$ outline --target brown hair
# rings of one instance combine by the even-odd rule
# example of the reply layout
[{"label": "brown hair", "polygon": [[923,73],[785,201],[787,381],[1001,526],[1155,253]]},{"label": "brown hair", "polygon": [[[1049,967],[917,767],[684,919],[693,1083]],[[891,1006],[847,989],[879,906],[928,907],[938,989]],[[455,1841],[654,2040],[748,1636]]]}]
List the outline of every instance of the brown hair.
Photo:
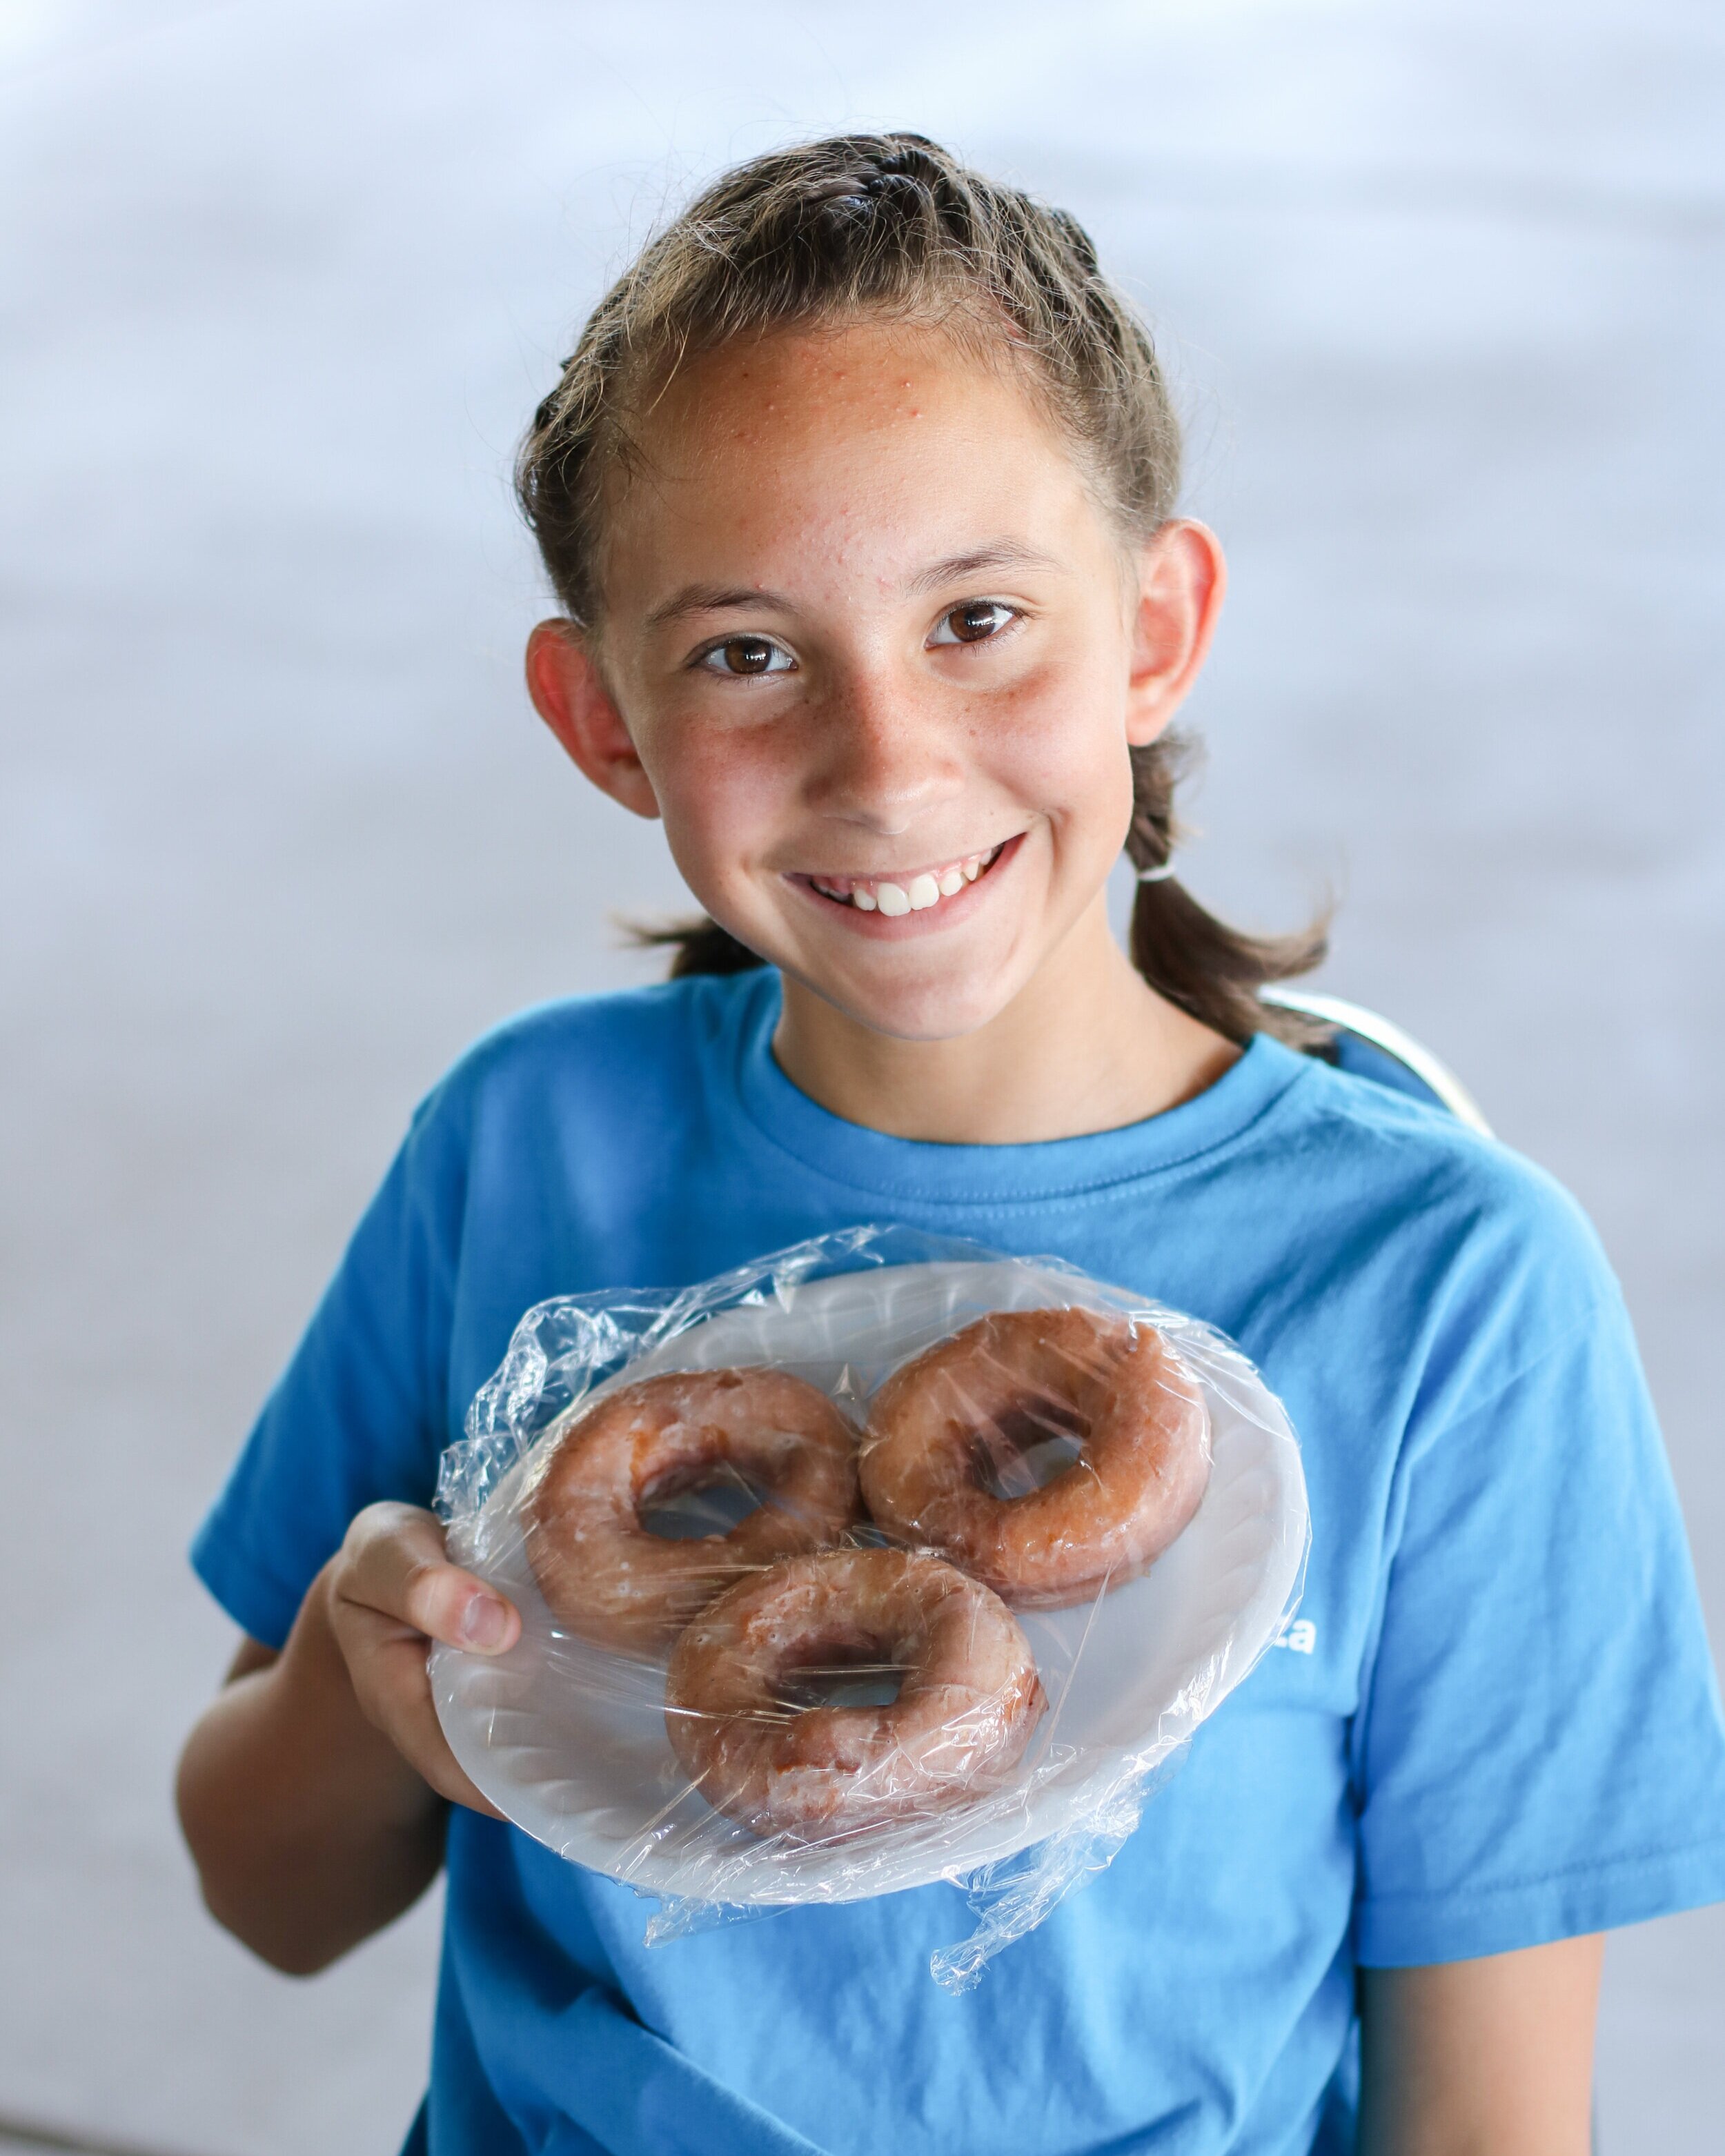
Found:
[{"label": "brown hair", "polygon": [[[924,136],[895,134],[837,137],[759,157],[718,178],[647,246],[593,313],[555,390],[540,404],[517,460],[517,494],[561,601],[574,620],[592,624],[599,612],[600,501],[607,474],[637,462],[630,422],[687,359],[733,339],[875,316],[941,325],[984,354],[1005,358],[1071,442],[1108,512],[1131,541],[1147,540],[1173,513],[1180,480],[1180,434],[1149,336],[1133,310],[1100,272],[1091,241],[1071,216],[976,174]],[[1259,988],[1316,967],[1327,949],[1322,924],[1290,937],[1256,938],[1222,923],[1171,877],[1138,885],[1130,932],[1132,962],[1156,992],[1233,1040],[1266,1029],[1309,1045],[1312,1023],[1259,1001]],[[1167,736],[1132,752],[1134,808],[1125,850],[1140,870],[1165,865],[1178,835],[1173,796],[1188,750]],[[646,937],[675,947],[672,976],[742,971],[764,963],[716,923],[706,919]]]}]

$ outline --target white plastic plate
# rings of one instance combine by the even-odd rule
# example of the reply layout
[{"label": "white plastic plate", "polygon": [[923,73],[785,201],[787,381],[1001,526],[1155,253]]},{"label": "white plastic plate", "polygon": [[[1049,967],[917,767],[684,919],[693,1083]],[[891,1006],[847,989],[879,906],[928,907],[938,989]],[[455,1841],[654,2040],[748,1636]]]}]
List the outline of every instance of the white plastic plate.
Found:
[{"label": "white plastic plate", "polygon": [[1212,1419],[1213,1473],[1199,1513],[1147,1574],[1086,1605],[1021,1614],[1050,1704],[1009,1789],[913,1824],[819,1845],[762,1841],[716,1813],[689,1787],[665,1737],[662,1663],[628,1660],[557,1627],[537,1589],[515,1516],[523,1482],[557,1434],[554,1429],[491,1494],[463,1558],[513,1599],[524,1618],[521,1641],[501,1658],[435,1648],[429,1665],[437,1713],[457,1758],[481,1791],[516,1825],[562,1856],[649,1893],[747,1906],[848,1900],[957,1877],[1081,1823],[1181,1743],[1250,1669],[1283,1624],[1305,1560],[1308,1512],[1298,1447],[1282,1408],[1246,1362],[1214,1334],[1125,1293],[1024,1262],[891,1265],[813,1281],[711,1317],[641,1356],[578,1404],[582,1412],[607,1389],[661,1371],[774,1363],[858,1405],[891,1369],[985,1311],[1075,1305],[1140,1312],[1163,1330],[1204,1384]]}]

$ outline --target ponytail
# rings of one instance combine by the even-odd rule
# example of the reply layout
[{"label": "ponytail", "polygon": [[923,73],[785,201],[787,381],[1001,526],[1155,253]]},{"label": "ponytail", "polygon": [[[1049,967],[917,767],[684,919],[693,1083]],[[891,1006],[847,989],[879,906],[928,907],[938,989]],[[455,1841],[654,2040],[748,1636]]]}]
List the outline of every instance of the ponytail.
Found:
[{"label": "ponytail", "polygon": [[[1138,882],[1130,922],[1129,952],[1136,968],[1156,993],[1223,1036],[1243,1045],[1255,1032],[1268,1032],[1304,1050],[1327,1044],[1332,1030],[1303,1014],[1260,1000],[1262,987],[1309,972],[1321,964],[1327,952],[1327,919],[1322,916],[1301,932],[1279,937],[1255,937],[1230,927],[1207,911],[1173,876]],[[1166,734],[1146,747],[1132,749],[1133,814],[1126,843],[1127,855],[1137,871],[1166,869],[1182,833],[1174,813],[1175,786],[1195,758],[1192,744],[1183,737]]]},{"label": "ponytail", "polygon": [[729,976],[765,967],[765,961],[706,916],[703,915],[657,928],[630,924],[627,931],[629,940],[639,947],[666,947],[673,952],[668,977],[674,981],[701,975]]}]

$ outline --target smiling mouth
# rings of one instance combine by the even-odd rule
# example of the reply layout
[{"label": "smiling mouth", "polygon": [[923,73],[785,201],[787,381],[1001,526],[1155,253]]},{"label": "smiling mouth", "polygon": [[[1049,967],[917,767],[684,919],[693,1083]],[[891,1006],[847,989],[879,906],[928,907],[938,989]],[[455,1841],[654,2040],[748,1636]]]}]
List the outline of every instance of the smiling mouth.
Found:
[{"label": "smiling mouth", "polygon": [[864,912],[878,912],[888,918],[932,909],[957,896],[988,871],[1009,841],[992,848],[911,873],[888,876],[847,876],[807,874],[796,877],[825,899]]}]

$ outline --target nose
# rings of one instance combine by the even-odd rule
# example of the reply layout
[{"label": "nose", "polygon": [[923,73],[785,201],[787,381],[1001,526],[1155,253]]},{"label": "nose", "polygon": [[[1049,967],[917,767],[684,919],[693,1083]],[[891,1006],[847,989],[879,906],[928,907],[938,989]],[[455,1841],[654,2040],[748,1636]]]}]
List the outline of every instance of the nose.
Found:
[{"label": "nose", "polygon": [[815,746],[807,796],[817,812],[883,836],[899,836],[960,793],[965,781],[962,747],[947,717],[922,684],[858,671],[834,684],[831,693],[810,716]]}]

